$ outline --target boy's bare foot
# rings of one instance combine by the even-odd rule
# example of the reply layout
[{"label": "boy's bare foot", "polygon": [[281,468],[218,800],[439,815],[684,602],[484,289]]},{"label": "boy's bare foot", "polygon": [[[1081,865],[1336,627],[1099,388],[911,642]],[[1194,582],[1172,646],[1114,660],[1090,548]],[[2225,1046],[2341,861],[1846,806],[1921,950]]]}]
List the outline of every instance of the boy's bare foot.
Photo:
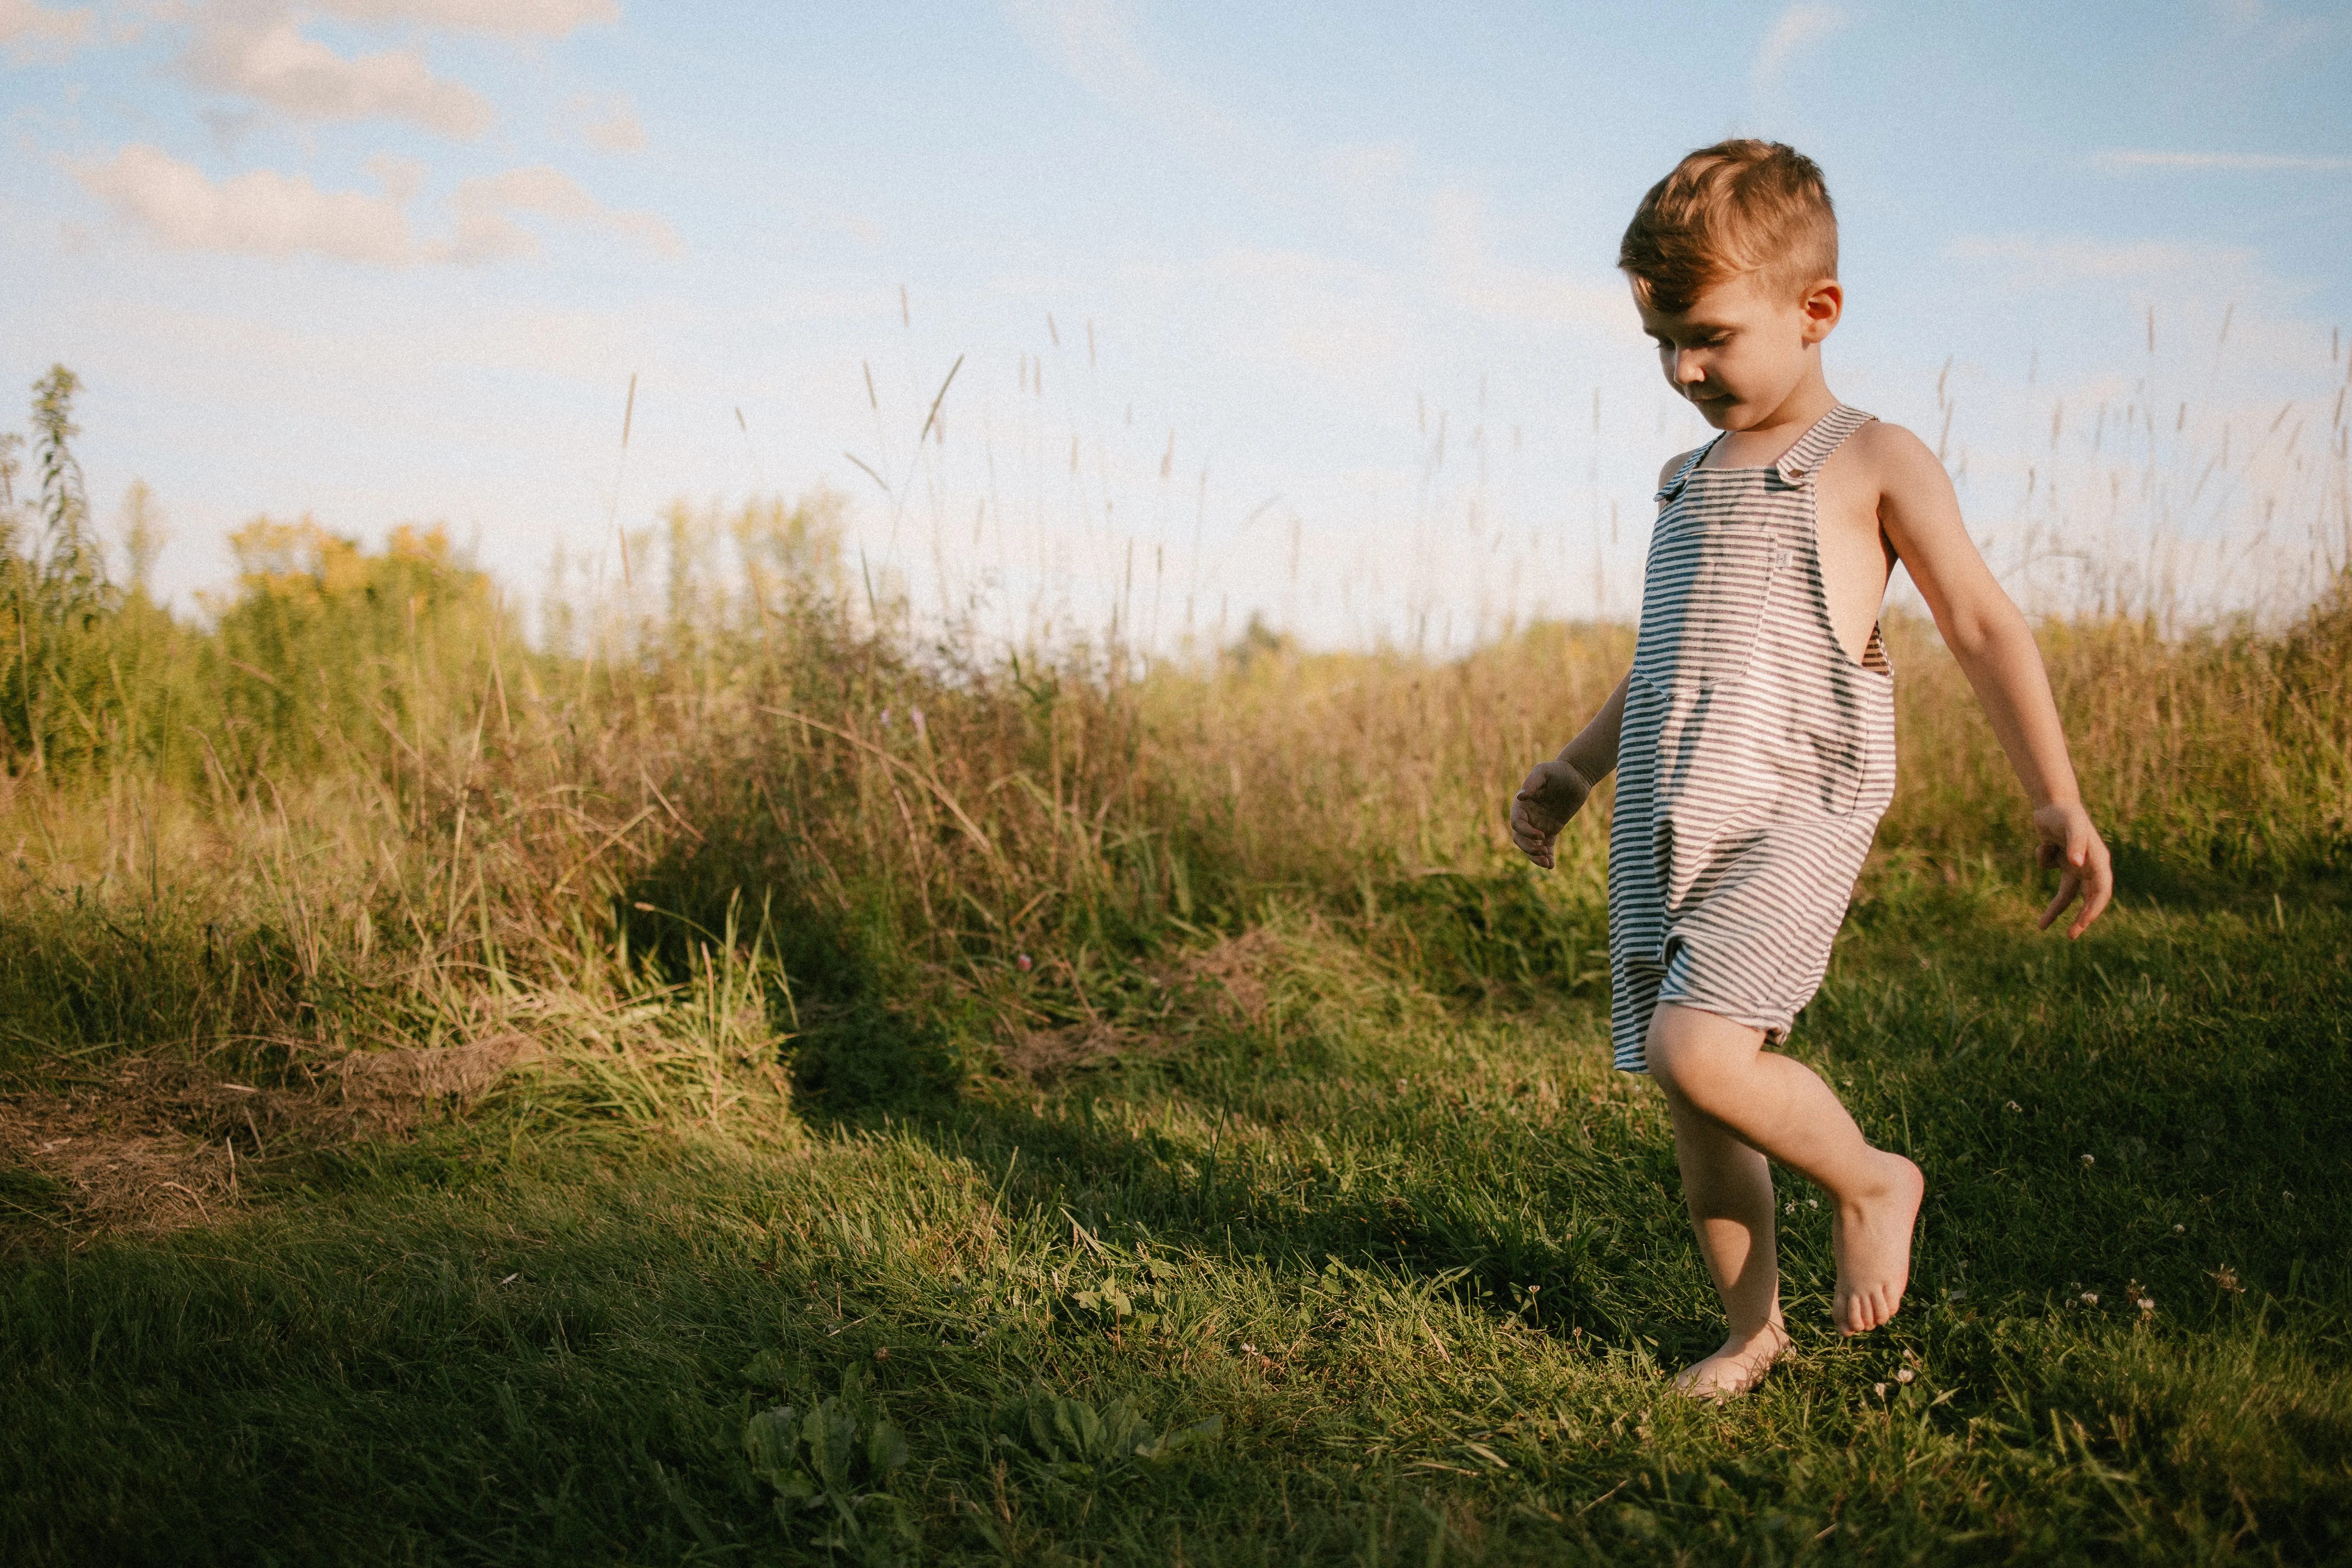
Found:
[{"label": "boy's bare foot", "polygon": [[1784,1328],[1778,1321],[1767,1323],[1751,1336],[1731,1335],[1717,1352],[1677,1374],[1673,1383],[1677,1394],[1718,1404],[1751,1390],[1774,1361],[1788,1349],[1790,1342]]},{"label": "boy's bare foot", "polygon": [[1832,1315],[1834,1326],[1843,1334],[1864,1333],[1894,1317],[1907,1284],[1909,1253],[1915,1220],[1924,1194],[1924,1178],[1913,1162],[1892,1152],[1874,1151],[1884,1178],[1874,1190],[1840,1202],[1832,1223],[1832,1243],[1837,1269]]}]

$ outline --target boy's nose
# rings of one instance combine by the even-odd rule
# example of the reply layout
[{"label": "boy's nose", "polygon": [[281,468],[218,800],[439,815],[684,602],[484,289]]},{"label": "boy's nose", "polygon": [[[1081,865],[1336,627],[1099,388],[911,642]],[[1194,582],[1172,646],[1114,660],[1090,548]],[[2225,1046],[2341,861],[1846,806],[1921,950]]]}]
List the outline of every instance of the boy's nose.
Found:
[{"label": "boy's nose", "polygon": [[1699,383],[1705,379],[1705,368],[1696,354],[1687,351],[1677,351],[1673,379],[1678,384],[1687,384]]}]

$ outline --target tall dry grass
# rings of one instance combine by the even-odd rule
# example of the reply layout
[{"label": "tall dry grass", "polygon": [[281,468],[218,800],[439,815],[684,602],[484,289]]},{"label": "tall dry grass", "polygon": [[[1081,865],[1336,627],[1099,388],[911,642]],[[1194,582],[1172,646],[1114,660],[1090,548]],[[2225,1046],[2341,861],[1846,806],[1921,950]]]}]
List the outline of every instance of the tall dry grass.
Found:
[{"label": "tall dry grass", "polygon": [[[972,1048],[1093,1016],[1089,989],[1160,941],[1250,925],[1275,901],[1340,921],[1441,988],[1592,987],[1600,969],[1606,799],[1570,831],[1557,876],[1527,870],[1501,831],[1507,792],[1595,710],[1631,657],[1625,627],[1538,625],[1449,661],[1393,654],[1311,654],[1260,631],[1199,664],[1150,666],[1118,645],[1001,651],[954,633],[923,643],[845,563],[838,503],[823,496],[724,511],[677,505],[632,543],[626,595],[551,620],[538,643],[439,534],[404,531],[373,553],[309,523],[257,522],[237,536],[240,581],[201,628],[10,548],[0,620],[20,650],[0,671],[0,1011],[17,1065],[122,1049],[227,1053],[247,1072],[301,1073],[353,1048],[470,1044],[520,1033],[551,1042],[575,1094],[631,1117],[729,1102],[778,1105],[773,1029],[794,1033],[803,1086],[856,1097],[972,1069]],[[2048,625],[2042,641],[2091,805],[2143,879],[2279,881],[2347,868],[2352,613],[2341,584],[2284,636],[2220,630],[2167,638],[2143,619]],[[2022,803],[1963,679],[1925,625],[1895,619],[1904,779],[1881,842],[1915,858],[2025,869]]]},{"label": "tall dry grass", "polygon": [[[2259,886],[2352,868],[2352,602],[2340,577],[2334,592],[2281,637],[2217,628],[2168,639],[2138,617],[2044,625],[2038,634],[2086,800],[2105,832],[2130,854],[2126,865],[2167,886],[2180,874],[2215,873]],[[1913,621],[1895,626],[1902,784],[1882,831],[1882,842],[1947,858],[1973,858],[2015,846],[2021,803],[2016,784],[1958,670],[1927,626]]]},{"label": "tall dry grass", "polygon": [[[1106,649],[989,658],[967,646],[917,649],[871,624],[840,590],[824,505],[676,517],[639,559],[662,586],[660,608],[581,623],[568,654],[527,647],[477,576],[437,556],[442,592],[410,597],[392,636],[378,600],[331,592],[334,574],[416,570],[415,547],[249,574],[212,632],[173,628],[249,683],[192,733],[198,768],[133,750],[110,768],[18,766],[0,785],[0,830],[15,841],[0,984],[23,1048],[223,1047],[290,1069],[353,1047],[461,1044],[519,1030],[564,1040],[579,1060],[666,1037],[665,1005],[731,991],[799,1030],[804,1079],[853,1095],[971,1068],[955,1048],[1082,1016],[1088,973],[1175,934],[1247,926],[1274,900],[1345,921],[1439,986],[1591,985],[1599,975],[1606,801],[1570,831],[1559,875],[1528,872],[1500,830],[1508,789],[1595,709],[1631,656],[1623,627],[1537,626],[1457,660],[1309,653],[1260,636],[1201,668],[1149,671]],[[2339,595],[2283,638],[2223,633],[2175,642],[2126,621],[2044,627],[2046,652],[2094,811],[2143,869],[2276,881],[2344,868],[2352,617]],[[1943,863],[2025,866],[2022,801],[1965,684],[1926,626],[1895,621],[1905,781],[1881,842]],[[766,1037],[745,1022],[719,1031],[741,1069]]]}]

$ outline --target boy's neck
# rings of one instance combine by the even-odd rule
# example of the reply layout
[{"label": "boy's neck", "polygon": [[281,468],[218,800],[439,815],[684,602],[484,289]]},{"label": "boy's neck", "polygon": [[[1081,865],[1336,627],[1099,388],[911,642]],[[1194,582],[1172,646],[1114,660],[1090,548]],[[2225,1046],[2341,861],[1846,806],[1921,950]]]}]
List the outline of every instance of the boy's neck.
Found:
[{"label": "boy's neck", "polygon": [[1817,353],[1807,371],[1785,398],[1757,424],[1724,434],[1711,467],[1761,467],[1772,464],[1823,416],[1839,405],[1839,399],[1828,389]]}]

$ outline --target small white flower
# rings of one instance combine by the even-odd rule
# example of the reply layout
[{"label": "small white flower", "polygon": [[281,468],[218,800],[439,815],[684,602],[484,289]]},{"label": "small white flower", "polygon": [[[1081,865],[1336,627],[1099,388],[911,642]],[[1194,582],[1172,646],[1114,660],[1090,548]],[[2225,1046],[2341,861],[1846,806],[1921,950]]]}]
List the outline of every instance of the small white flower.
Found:
[{"label": "small white flower", "polygon": [[2185,1225],[2179,1224],[2175,1224],[2172,1228],[2175,1234],[2185,1234]]},{"label": "small white flower", "polygon": [[1793,1215],[1796,1211],[1796,1204],[1795,1200],[1790,1200],[1787,1204],[1784,1210],[1785,1215]]},{"label": "small white flower", "polygon": [[2080,1299],[2084,1304],[2095,1307],[2098,1304],[2100,1299],[2097,1293],[2086,1290],[2082,1293]]},{"label": "small white flower", "polygon": [[2004,1108],[2006,1111],[2012,1113],[2021,1113],[2022,1108],[2021,1104],[2013,1100],[2006,1102]]},{"label": "small white flower", "polygon": [[1809,1209],[1817,1210],[1819,1206],[1818,1200],[1810,1198],[1806,1200],[1806,1205]]},{"label": "small white flower", "polygon": [[1909,1367],[1899,1369],[1895,1374],[1895,1382],[1907,1384],[1914,1380],[1915,1373]]},{"label": "small white flower", "polygon": [[2136,1302],[2143,1315],[2152,1316],[2156,1309],[2156,1304],[2152,1297],[2142,1297]]},{"label": "small white flower", "polygon": [[2086,1168],[2094,1166],[2095,1163],[2095,1157],[2092,1153],[2085,1152],[2080,1156],[2081,1163]]},{"label": "small white flower", "polygon": [[1886,1394],[1887,1384],[1882,1382],[1874,1384],[1874,1394],[1879,1398],[1884,1399]]}]

